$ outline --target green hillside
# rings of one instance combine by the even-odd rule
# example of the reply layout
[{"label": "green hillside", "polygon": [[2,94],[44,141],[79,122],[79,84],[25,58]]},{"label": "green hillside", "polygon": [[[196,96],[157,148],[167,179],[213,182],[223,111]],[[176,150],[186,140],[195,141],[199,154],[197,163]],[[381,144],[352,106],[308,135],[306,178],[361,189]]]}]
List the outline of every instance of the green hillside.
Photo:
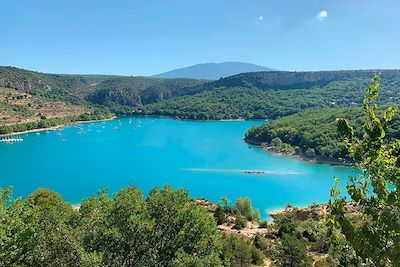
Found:
[{"label": "green hillside", "polygon": [[205,81],[189,79],[166,79],[143,77],[136,77],[105,75],[79,75],[49,74],[25,70],[12,67],[0,67],[0,86],[8,88],[12,88],[33,94],[43,95],[49,98],[57,98],[77,103],[81,103],[107,105],[127,105],[133,107],[158,101],[164,99],[201,90]]},{"label": "green hillside", "polygon": [[[343,108],[327,108],[304,111],[263,124],[262,126],[250,128],[246,133],[245,140],[252,143],[261,144],[277,152],[292,153],[311,159],[334,162],[340,159],[349,160],[347,149],[344,143],[339,137],[337,129],[336,118],[340,117],[348,119],[355,129],[355,134],[361,139],[363,124],[365,120],[365,113],[361,107],[345,107]],[[400,117],[397,113],[388,132],[388,138],[400,139]]]},{"label": "green hillside", "polygon": [[[345,106],[357,106],[361,104],[365,90],[368,86],[374,71],[331,71],[327,72],[266,72],[241,74],[207,84],[208,89],[192,95],[179,97],[145,106],[144,111],[148,114],[173,116],[184,119],[236,119],[240,118],[249,119],[275,119],[283,116],[290,115],[308,108],[338,107]],[[392,102],[398,103],[400,99],[400,71],[396,70],[382,71],[381,92],[381,102],[385,103]]]},{"label": "green hillside", "polygon": [[[274,119],[286,116],[308,109],[335,107],[360,106],[366,89],[375,70],[355,71],[290,72],[257,72],[240,74],[214,81],[197,80],[180,78],[172,79],[102,75],[78,75],[48,74],[9,67],[0,67],[0,87],[8,89],[14,89],[41,99],[40,101],[48,106],[56,106],[45,103],[60,103],[65,106],[72,105],[79,107],[89,113],[96,109],[100,109],[104,113],[128,113],[158,115],[165,115],[185,119],[207,120],[212,119]],[[393,102],[398,103],[400,99],[400,70],[383,70],[382,74],[380,103],[386,103]],[[9,124],[16,119],[9,114],[5,113],[3,124]],[[32,111],[31,115],[36,118],[41,118],[41,112]],[[55,118],[59,117],[56,112],[52,112],[50,117]],[[12,101],[9,96],[2,96],[7,101]],[[20,108],[29,109],[28,105]],[[8,108],[3,110],[12,110]]]}]

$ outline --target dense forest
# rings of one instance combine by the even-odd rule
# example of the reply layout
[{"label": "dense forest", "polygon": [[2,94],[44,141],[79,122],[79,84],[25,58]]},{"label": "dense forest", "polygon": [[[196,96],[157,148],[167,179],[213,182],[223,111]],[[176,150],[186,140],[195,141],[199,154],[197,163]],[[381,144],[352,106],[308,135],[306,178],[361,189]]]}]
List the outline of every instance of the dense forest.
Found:
[{"label": "dense forest", "polygon": [[[293,153],[297,154],[309,159],[315,159],[321,161],[337,162],[350,160],[346,145],[340,138],[336,128],[336,119],[340,117],[348,119],[354,127],[356,136],[361,137],[363,128],[363,123],[365,119],[365,115],[361,107],[345,107],[341,108],[328,108],[308,110],[274,120],[257,127],[253,127],[248,130],[245,135],[245,140],[249,142],[259,144],[269,148],[276,152]],[[391,123],[392,128],[388,130],[388,138],[400,138],[400,116],[396,115],[394,119]]]},{"label": "dense forest", "polygon": [[[213,85],[217,86],[191,95],[183,96],[147,105],[143,108],[145,113],[156,115],[166,115],[184,119],[198,119],[202,120],[213,119],[274,119],[296,113],[305,109],[329,107],[356,106],[361,105],[365,90],[370,82],[371,72],[365,71],[356,72],[346,71],[344,72],[321,72],[311,76],[315,73],[297,73],[298,77],[293,73],[280,72],[252,73],[241,74],[216,81]],[[387,71],[382,74],[380,103],[400,102],[400,78],[398,71]],[[281,79],[280,83],[272,78]],[[267,79],[272,79],[269,84]],[[309,78],[310,82],[306,83]],[[289,86],[293,82],[293,86]]]}]

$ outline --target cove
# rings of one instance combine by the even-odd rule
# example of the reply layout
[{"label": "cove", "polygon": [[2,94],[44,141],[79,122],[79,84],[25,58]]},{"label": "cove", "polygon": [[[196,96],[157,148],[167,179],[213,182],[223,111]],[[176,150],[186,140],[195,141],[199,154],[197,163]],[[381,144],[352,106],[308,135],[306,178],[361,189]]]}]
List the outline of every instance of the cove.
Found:
[{"label": "cove", "polygon": [[[242,139],[246,129],[254,125],[260,125],[263,121],[182,121],[164,118],[144,117],[123,117],[110,121],[90,123],[70,126],[56,131],[26,134],[23,142],[12,144],[0,143],[0,187],[13,186],[15,196],[27,196],[38,188],[49,188],[60,193],[65,200],[75,204],[103,189],[108,188],[111,192],[115,192],[126,186],[135,186],[147,193],[155,186],[170,185],[174,188],[183,188],[189,191],[191,197],[208,199],[217,203],[225,194],[232,201],[239,197],[250,197],[254,206],[259,209],[262,217],[267,218],[267,212],[282,208],[288,203],[298,206],[306,206],[314,202],[324,202],[328,200],[330,187],[334,184],[333,176],[340,177],[343,184],[342,189],[347,176],[357,174],[352,168],[311,163],[287,156],[278,156],[246,143]],[[262,174],[245,174],[242,170],[251,170],[262,171]]]}]

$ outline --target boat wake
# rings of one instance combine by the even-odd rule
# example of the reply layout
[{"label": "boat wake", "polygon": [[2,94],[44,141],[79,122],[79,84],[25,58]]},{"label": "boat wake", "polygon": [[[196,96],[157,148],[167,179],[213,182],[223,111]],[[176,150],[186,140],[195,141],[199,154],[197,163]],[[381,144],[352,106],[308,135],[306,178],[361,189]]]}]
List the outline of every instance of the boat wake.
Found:
[{"label": "boat wake", "polygon": [[282,171],[276,170],[278,171],[260,170],[247,170],[227,169],[221,169],[201,168],[184,168],[181,170],[189,172],[197,172],[218,173],[237,173],[253,175],[303,175],[306,173],[294,171]]}]

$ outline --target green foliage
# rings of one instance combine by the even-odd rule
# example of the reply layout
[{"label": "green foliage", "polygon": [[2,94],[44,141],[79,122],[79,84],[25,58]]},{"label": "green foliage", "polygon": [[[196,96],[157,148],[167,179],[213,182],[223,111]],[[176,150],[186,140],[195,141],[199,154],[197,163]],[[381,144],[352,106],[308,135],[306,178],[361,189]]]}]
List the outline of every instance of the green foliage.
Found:
[{"label": "green foliage", "polygon": [[269,252],[270,248],[270,245],[267,239],[259,234],[256,234],[253,241],[254,246],[258,249],[265,253]]},{"label": "green foliage", "polygon": [[327,253],[329,246],[327,231],[328,233],[327,228],[323,221],[312,219],[311,218],[304,221],[297,226],[297,230],[301,235],[302,238],[308,242],[309,249],[313,251],[321,253]]},{"label": "green foliage", "polygon": [[258,265],[262,265],[265,258],[264,254],[250,243],[245,240],[240,236],[236,234],[228,234],[223,237],[222,242],[222,258],[224,266],[231,267],[245,267],[250,266],[253,264]]},{"label": "green foliage", "polygon": [[330,229],[331,231],[329,235],[329,239],[327,240],[329,243],[328,258],[331,266],[340,266],[357,267],[361,265],[361,263],[354,250],[349,244],[345,237],[342,233],[335,229]]},{"label": "green foliage", "polygon": [[271,141],[271,145],[275,147],[279,147],[283,145],[283,144],[282,140],[278,137],[274,137]]},{"label": "green foliage", "polygon": [[[361,105],[365,86],[367,86],[371,71],[339,71],[337,72],[304,72],[300,73],[282,72],[274,72],[246,73],[222,79],[205,85],[206,89],[199,92],[155,103],[144,107],[144,113],[156,115],[166,115],[183,119],[209,120],[214,119],[274,119],[296,113],[305,109],[312,109],[330,107],[337,107]],[[384,93],[381,100],[385,102],[399,101],[400,97],[398,91],[389,87],[397,86],[399,81],[399,71],[384,71]],[[286,141],[281,138],[286,143],[291,143]]]},{"label": "green foliage", "polygon": [[[349,108],[328,108],[313,110],[309,110],[268,122],[258,127],[253,127],[248,130],[245,137],[247,141],[260,144],[265,143],[270,145],[279,149],[283,144],[276,143],[272,144],[272,140],[279,138],[282,142],[299,148],[299,153],[309,158],[314,158],[331,161],[343,161],[352,162],[345,142],[339,136],[337,130],[336,119],[340,117],[345,118],[354,126],[354,135],[360,138],[363,136],[362,127],[365,116],[360,107],[353,107]],[[400,119],[399,115],[395,115],[394,119],[389,123],[392,127],[387,133],[388,139],[400,138]],[[378,112],[383,113],[380,109]]]},{"label": "green foliage", "polygon": [[249,198],[243,198],[239,197],[236,201],[234,205],[234,209],[235,213],[245,218],[246,220],[251,221],[258,221],[260,217],[259,211],[254,209],[252,206],[251,201]]},{"label": "green foliage", "polygon": [[78,234],[75,230],[76,222],[76,216],[71,206],[65,203],[61,202],[57,195],[49,191],[41,190],[31,195],[30,202],[25,202],[20,199],[12,200],[10,191],[4,195],[4,190],[0,195],[0,266],[80,266],[84,265],[85,259],[83,255],[83,251],[78,240]]},{"label": "green foliage", "polygon": [[218,225],[220,225],[226,222],[226,215],[225,208],[219,205],[218,205],[214,213],[214,218],[215,218]]},{"label": "green foliage", "polygon": [[389,107],[378,117],[376,101],[379,91],[379,75],[376,75],[367,91],[363,104],[366,115],[366,120],[364,126],[364,133],[361,139],[355,134],[349,122],[344,119],[338,119],[338,129],[346,143],[350,153],[357,165],[363,172],[359,177],[350,177],[350,181],[347,185],[347,191],[352,201],[361,208],[362,220],[354,223],[346,213],[346,199],[341,196],[341,190],[339,186],[332,188],[330,205],[332,216],[328,222],[330,226],[334,226],[341,230],[348,242],[363,262],[377,266],[400,266],[400,195],[399,191],[400,179],[400,139],[388,140],[387,135],[390,123],[394,116],[397,109],[393,107]]},{"label": "green foliage", "polygon": [[82,104],[87,105],[88,101],[93,104],[99,104],[105,106],[139,106],[180,95],[195,92],[203,88],[204,81],[189,79],[165,79],[146,77],[132,77],[109,75],[69,75],[49,74],[31,71],[10,67],[0,67],[0,86],[26,91],[30,93],[43,96],[48,99],[61,100],[77,104]]},{"label": "green foliage", "polygon": [[62,204],[62,200],[61,196],[57,193],[47,189],[41,188],[42,189],[37,189],[35,192],[28,196],[26,202],[32,205],[37,206],[44,209],[49,209],[52,207],[56,207]]},{"label": "green foliage", "polygon": [[260,266],[264,264],[265,256],[265,254],[259,249],[254,246],[253,245],[251,249],[252,257],[252,263],[255,265]]},{"label": "green foliage", "polygon": [[309,149],[308,147],[305,153],[307,157],[311,158],[315,157],[316,154],[314,149],[309,147]]},{"label": "green foliage", "polygon": [[247,221],[243,216],[239,215],[237,215],[235,222],[235,224],[233,228],[237,230],[240,230],[246,227]]},{"label": "green foliage", "polygon": [[285,153],[289,153],[293,152],[293,149],[291,145],[286,143],[283,143],[281,139],[278,137],[274,137],[271,141],[270,145],[273,147],[274,151],[279,152]]},{"label": "green foliage", "polygon": [[277,252],[276,259],[278,262],[279,266],[293,266],[302,267],[311,266],[311,257],[307,255],[307,250],[305,244],[294,236],[287,234],[283,234],[281,241],[277,248]]},{"label": "green foliage", "polygon": [[139,189],[127,188],[117,193],[112,199],[105,191],[82,202],[79,212],[73,210],[72,206],[61,199],[59,195],[48,190],[41,189],[29,196],[27,200],[13,199],[10,190],[0,190],[0,266],[205,266],[220,266],[220,244],[218,232],[214,221],[205,209],[190,199],[187,192],[183,190],[172,190],[169,186],[162,189],[156,187],[145,199]]},{"label": "green foliage", "polygon": [[275,226],[277,227],[278,231],[278,236],[281,237],[285,234],[292,235],[299,235],[299,233],[297,230],[297,224],[292,213],[293,212],[288,211],[283,213],[282,213],[275,217],[274,220]]}]

